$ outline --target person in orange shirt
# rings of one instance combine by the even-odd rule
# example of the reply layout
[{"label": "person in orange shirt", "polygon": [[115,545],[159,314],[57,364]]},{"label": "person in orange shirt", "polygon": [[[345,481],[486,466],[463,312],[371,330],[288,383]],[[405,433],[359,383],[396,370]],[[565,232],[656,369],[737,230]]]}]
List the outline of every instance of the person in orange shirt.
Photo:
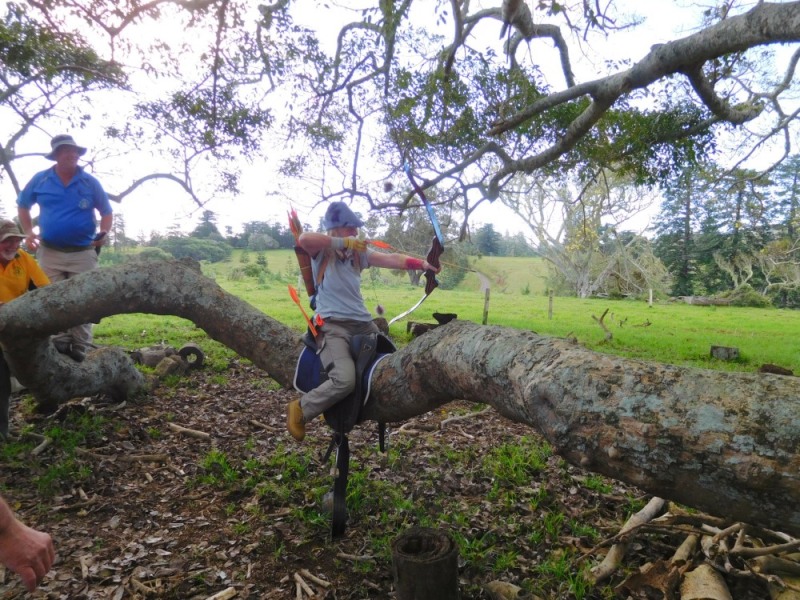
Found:
[{"label": "person in orange shirt", "polygon": [[[13,221],[7,220],[0,220],[0,305],[9,302],[22,295],[29,290],[44,286],[51,282],[34,258],[26,252],[20,249],[20,245],[25,235]],[[0,348],[0,437],[7,438],[9,434],[9,401],[11,393],[11,373]]]}]

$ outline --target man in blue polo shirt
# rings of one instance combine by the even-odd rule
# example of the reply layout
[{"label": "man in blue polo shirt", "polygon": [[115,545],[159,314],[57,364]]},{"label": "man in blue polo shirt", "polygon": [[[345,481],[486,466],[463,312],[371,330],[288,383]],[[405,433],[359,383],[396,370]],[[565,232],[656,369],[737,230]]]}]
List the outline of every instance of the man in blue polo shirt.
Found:
[{"label": "man in blue polo shirt", "polygon": [[[61,281],[97,267],[98,261],[97,249],[105,243],[113,221],[113,212],[107,195],[99,181],[78,165],[78,159],[86,153],[86,148],[78,145],[71,136],[62,134],[51,139],[51,151],[45,157],[56,162],[54,166],[36,174],[20,193],[17,201],[19,222],[26,236],[25,244],[32,251],[37,251],[37,259],[51,282]],[[69,354],[77,360],[82,360],[92,343],[92,323],[73,327],[66,335],[57,336],[56,342],[67,345]],[[39,208],[39,235],[34,232],[31,209],[36,204]],[[99,233],[97,229],[95,212],[99,214]]]}]

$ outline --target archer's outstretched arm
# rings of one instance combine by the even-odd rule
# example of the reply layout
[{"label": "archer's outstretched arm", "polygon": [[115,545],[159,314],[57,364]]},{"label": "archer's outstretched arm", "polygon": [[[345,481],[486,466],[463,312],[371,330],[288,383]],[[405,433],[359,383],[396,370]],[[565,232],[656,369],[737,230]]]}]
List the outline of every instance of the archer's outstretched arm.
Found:
[{"label": "archer's outstretched arm", "polygon": [[369,255],[369,262],[370,266],[402,270],[431,270],[437,273],[441,271],[441,267],[434,267],[424,260],[397,253],[387,254],[372,251]]}]

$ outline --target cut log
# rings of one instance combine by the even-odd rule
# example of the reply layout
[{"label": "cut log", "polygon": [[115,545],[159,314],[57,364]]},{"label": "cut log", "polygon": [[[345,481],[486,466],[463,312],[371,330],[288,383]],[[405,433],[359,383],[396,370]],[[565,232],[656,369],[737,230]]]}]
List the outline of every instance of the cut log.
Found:
[{"label": "cut log", "polygon": [[203,366],[204,360],[204,353],[197,344],[191,343],[187,343],[178,350],[178,355],[185,360],[190,370],[191,369],[199,369]]},{"label": "cut log", "polygon": [[735,347],[716,346],[712,345],[710,349],[710,355],[714,358],[721,360],[737,360],[739,357],[739,349]]},{"label": "cut log", "polygon": [[435,312],[431,314],[438,324],[443,325],[457,318],[457,313],[441,313]]},{"label": "cut log", "polygon": [[443,531],[426,528],[412,528],[395,539],[392,544],[393,571],[397,600],[459,600],[458,579],[458,549],[453,539]]},{"label": "cut log", "polygon": [[725,306],[731,304],[729,299],[711,297],[701,296],[681,296],[677,299],[682,300],[686,303],[691,305],[710,306]]},{"label": "cut log", "polygon": [[189,367],[185,360],[176,354],[164,358],[155,366],[155,374],[160,378],[164,378],[171,375],[184,375],[187,371]]},{"label": "cut log", "polygon": [[792,370],[772,364],[766,363],[761,366],[758,371],[760,373],[768,373],[787,376],[795,376]]},{"label": "cut log", "polygon": [[720,574],[709,565],[703,564],[693,571],[686,573],[680,589],[680,596],[682,600],[733,600],[723,578]]},{"label": "cut log", "polygon": [[439,326],[436,324],[425,323],[409,321],[407,324],[407,330],[411,335],[413,337],[417,337]]}]

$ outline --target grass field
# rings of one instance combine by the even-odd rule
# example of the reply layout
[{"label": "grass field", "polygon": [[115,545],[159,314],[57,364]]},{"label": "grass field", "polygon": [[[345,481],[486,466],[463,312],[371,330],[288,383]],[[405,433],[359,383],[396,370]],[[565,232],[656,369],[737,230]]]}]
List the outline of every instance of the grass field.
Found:
[{"label": "grass field", "polygon": [[[541,259],[484,257],[474,260],[473,268],[486,275],[491,283],[488,307],[488,324],[530,330],[548,336],[573,336],[586,347],[604,353],[673,364],[725,370],[755,371],[764,363],[776,364],[800,374],[800,311],[730,307],[693,306],[672,302],[655,303],[652,307],[641,301],[558,297],[553,298],[552,319],[548,318],[548,299],[545,294],[546,269]],[[256,277],[242,276],[243,266],[255,263],[256,253],[251,252],[244,263],[240,251],[229,261],[202,266],[205,273],[226,290],[240,297],[277,320],[302,332],[305,326],[301,313],[289,297],[287,286],[293,284],[305,299],[293,251],[280,250],[265,253],[268,268]],[[151,315],[119,315],[105,320],[95,329],[98,343],[134,348],[165,339],[176,344],[204,340],[204,332],[181,319]],[[459,319],[483,322],[486,297],[476,273],[469,273],[456,290],[437,290],[409,318],[391,325],[392,336],[401,346],[409,340],[406,328],[406,320],[433,322],[433,312],[457,313]],[[380,270],[365,273],[362,289],[368,308],[374,312],[379,303],[389,319],[410,307],[422,296],[422,290],[411,286],[406,275]],[[710,345],[739,347],[740,359],[731,363],[710,358]],[[605,333],[593,317],[599,318],[607,310],[604,322],[613,334],[612,340],[605,340]]]}]

